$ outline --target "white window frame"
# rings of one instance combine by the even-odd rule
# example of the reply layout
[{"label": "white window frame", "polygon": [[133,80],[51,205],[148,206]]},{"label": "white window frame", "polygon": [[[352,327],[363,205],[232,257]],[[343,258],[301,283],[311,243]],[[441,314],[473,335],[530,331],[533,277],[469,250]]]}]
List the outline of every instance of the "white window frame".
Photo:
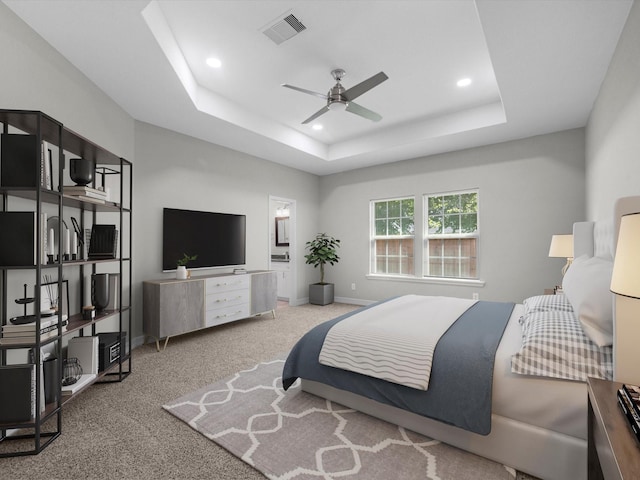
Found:
[{"label": "white window frame", "polygon": [[[479,256],[480,228],[480,198],[479,189],[470,189],[457,191],[423,194],[423,221],[424,225],[423,229],[422,272],[423,277],[429,279],[435,279],[459,281],[475,281],[480,279]],[[473,193],[477,195],[477,204],[476,217],[477,227],[476,231],[472,233],[443,234],[429,234],[429,199],[433,197],[454,196],[459,196],[469,193]],[[473,237],[476,241],[475,271],[476,275],[472,277],[461,276],[459,270],[457,276],[429,275],[429,240],[454,239],[467,239]],[[457,259],[464,258],[459,253]]]},{"label": "white window frame", "polygon": [[[415,277],[416,267],[416,207],[416,201],[415,196],[396,197],[370,200],[370,270],[369,268],[370,275],[378,275],[388,277]],[[376,223],[375,208],[376,204],[382,202],[403,201],[406,200],[412,200],[414,204],[414,210],[413,219],[414,231],[413,235],[386,235],[382,236],[376,235]],[[414,254],[413,261],[413,273],[389,273],[385,272],[381,273],[377,272],[376,240],[381,240],[410,239],[413,241],[413,250]]]}]

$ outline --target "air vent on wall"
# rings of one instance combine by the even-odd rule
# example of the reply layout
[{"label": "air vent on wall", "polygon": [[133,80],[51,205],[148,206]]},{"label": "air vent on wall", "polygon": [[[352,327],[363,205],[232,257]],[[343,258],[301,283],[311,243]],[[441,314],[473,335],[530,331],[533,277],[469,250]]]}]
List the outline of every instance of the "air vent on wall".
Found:
[{"label": "air vent on wall", "polygon": [[263,30],[263,33],[275,43],[278,45],[298,34],[306,29],[306,26],[299,21],[292,13],[280,19]]}]

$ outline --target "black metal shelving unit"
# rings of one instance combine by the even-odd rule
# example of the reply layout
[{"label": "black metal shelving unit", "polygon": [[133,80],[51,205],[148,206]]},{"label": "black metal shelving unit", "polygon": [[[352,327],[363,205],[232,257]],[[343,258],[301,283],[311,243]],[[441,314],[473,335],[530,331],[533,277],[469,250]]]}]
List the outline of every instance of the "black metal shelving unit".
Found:
[{"label": "black metal shelving unit", "polygon": [[[68,129],[61,123],[39,111],[0,110],[0,124],[2,128],[0,159],[0,217],[7,211],[33,212],[33,259],[22,264],[13,261],[13,250],[24,253],[24,246],[0,241],[0,326],[9,325],[13,317],[32,308],[36,333],[34,341],[23,343],[0,343],[0,368],[13,368],[16,364],[34,363],[36,392],[33,408],[34,412],[30,419],[5,421],[0,411],[0,457],[38,454],[61,434],[63,405],[95,382],[120,382],[132,372],[132,245],[133,211],[132,207],[133,163],[106,150]],[[76,336],[97,335],[105,323],[119,329],[119,355],[117,360],[98,374],[87,386],[70,395],[62,395],[61,384],[66,339]],[[73,185],[68,176],[68,159],[78,157],[93,160],[97,169],[92,185],[113,189],[113,196],[105,201],[83,199],[65,192],[65,186]],[[43,339],[39,334],[44,316],[41,294],[45,278],[54,277],[58,292],[63,292],[63,280],[73,292],[74,301],[69,303],[67,312],[58,309],[57,334]],[[113,308],[99,312],[93,319],[83,319],[82,305],[89,297],[91,276],[95,273],[117,274],[117,301]],[[85,230],[105,220],[117,226],[117,254],[114,258],[100,259],[89,258],[83,245]],[[57,373],[53,379],[56,390],[55,401],[43,404],[38,390],[44,382],[41,364],[43,349],[49,350],[57,359]],[[65,221],[73,216],[79,218],[81,254],[65,256],[62,239]],[[45,241],[48,230],[43,214],[58,218],[54,235],[59,241],[54,251]],[[10,149],[10,136],[23,135],[17,142],[29,148]],[[16,296],[19,290],[23,295],[21,303],[14,305],[20,298]],[[30,284],[33,289],[33,297],[27,297]],[[67,316],[67,325],[63,328],[62,315]]]}]

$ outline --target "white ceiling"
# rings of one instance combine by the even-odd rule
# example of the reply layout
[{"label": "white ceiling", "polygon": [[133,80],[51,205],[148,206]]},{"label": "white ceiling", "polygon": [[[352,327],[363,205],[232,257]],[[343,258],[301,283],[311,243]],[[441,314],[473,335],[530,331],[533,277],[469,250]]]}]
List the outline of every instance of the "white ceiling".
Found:
[{"label": "white ceiling", "polygon": [[[3,0],[9,7],[134,118],[299,169],[321,175],[584,126],[603,79],[633,0],[416,0],[402,1],[152,0]],[[382,115],[381,122],[373,122],[348,112],[328,112],[307,126],[300,123],[326,104],[319,98],[282,87],[283,82],[325,94],[335,83],[329,72],[337,67],[348,72],[342,83],[346,89],[383,70],[390,78],[358,98],[357,103]],[[307,29],[278,45],[261,32],[288,13],[293,13]],[[223,67],[213,70],[204,63],[209,56],[219,57]],[[470,87],[458,88],[455,82],[464,76],[473,79]],[[322,123],[323,131],[312,130],[313,123]]]}]

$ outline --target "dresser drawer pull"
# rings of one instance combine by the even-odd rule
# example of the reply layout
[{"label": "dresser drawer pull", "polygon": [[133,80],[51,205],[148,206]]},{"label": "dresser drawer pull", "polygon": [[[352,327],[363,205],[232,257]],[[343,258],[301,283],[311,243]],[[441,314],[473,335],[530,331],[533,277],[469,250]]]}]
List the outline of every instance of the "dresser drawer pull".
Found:
[{"label": "dresser drawer pull", "polygon": [[235,297],[230,299],[225,298],[223,299],[219,299],[214,302],[219,303],[228,302],[234,300],[241,299],[243,298],[242,295],[239,295]]},{"label": "dresser drawer pull", "polygon": [[230,316],[234,316],[239,314],[243,312],[240,310],[230,314],[224,314],[218,315],[214,318],[224,318]]}]

